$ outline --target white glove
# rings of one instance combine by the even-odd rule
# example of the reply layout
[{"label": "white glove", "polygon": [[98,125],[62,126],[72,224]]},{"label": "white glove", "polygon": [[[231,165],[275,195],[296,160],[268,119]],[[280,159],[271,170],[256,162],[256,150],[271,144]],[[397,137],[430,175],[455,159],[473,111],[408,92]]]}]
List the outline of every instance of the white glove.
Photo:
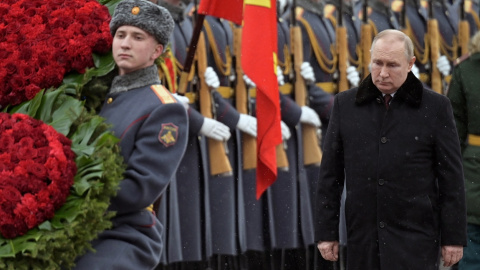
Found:
[{"label": "white glove", "polygon": [[206,84],[211,88],[217,89],[220,85],[220,84],[218,76],[212,67],[207,67],[205,72],[204,75]]},{"label": "white glove", "polygon": [[257,120],[255,117],[245,114],[240,114],[240,116],[239,120],[237,124],[237,128],[243,132],[244,132],[254,137],[258,136],[257,135]]},{"label": "white glove", "polygon": [[354,66],[350,66],[346,69],[347,77],[347,78],[350,83],[352,87],[357,87],[360,81],[360,77],[358,72],[356,68]]},{"label": "white glove", "polygon": [[277,79],[278,85],[284,85],[284,77],[282,69],[281,70],[280,66],[277,66]]},{"label": "white glove", "polygon": [[204,121],[199,133],[209,138],[220,141],[227,141],[231,136],[230,130],[227,126],[220,122],[210,118],[204,117]]},{"label": "white glove", "polygon": [[176,93],[171,94],[184,106],[184,108],[188,110],[189,106],[189,99],[187,97],[179,95]]},{"label": "white glove", "polygon": [[302,106],[301,108],[302,112],[300,118],[300,122],[306,124],[312,125],[316,127],[320,127],[321,125],[321,123],[318,115],[314,110],[307,106]]},{"label": "white glove", "polygon": [[451,66],[446,56],[444,54],[437,59],[437,66],[438,70],[442,73],[443,76],[447,76],[449,75],[451,70]]},{"label": "white glove", "polygon": [[309,62],[303,62],[300,68],[300,73],[301,75],[307,83],[308,84],[314,83],[316,81],[313,69]]},{"label": "white glove", "polygon": [[414,63],[411,69],[412,73],[419,79],[420,79],[420,73],[418,68]]},{"label": "white glove", "polygon": [[282,120],[281,123],[281,130],[282,140],[284,141],[288,140],[291,136],[291,133],[289,128]]},{"label": "white glove", "polygon": [[243,78],[248,87],[253,88],[257,87],[256,86],[256,85],[247,75],[243,75]]}]

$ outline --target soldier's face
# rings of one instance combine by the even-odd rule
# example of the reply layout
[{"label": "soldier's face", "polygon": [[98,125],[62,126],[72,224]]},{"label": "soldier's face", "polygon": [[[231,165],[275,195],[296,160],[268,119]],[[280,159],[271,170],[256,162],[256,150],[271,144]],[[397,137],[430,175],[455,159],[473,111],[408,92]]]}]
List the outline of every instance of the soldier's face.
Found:
[{"label": "soldier's face", "polygon": [[404,42],[388,37],[384,37],[384,38],[377,40],[372,50],[371,59],[371,72],[372,80],[375,85],[382,93],[388,94],[395,93],[405,81],[407,77],[408,73],[411,69],[415,61],[415,56],[411,59],[407,59],[405,52],[405,47]]},{"label": "soldier's face", "polygon": [[112,50],[114,59],[119,69],[119,74],[123,75],[152,65],[157,57],[159,57],[163,50],[163,46],[157,42],[153,36],[147,32],[137,27],[125,25],[118,28],[113,39]]}]

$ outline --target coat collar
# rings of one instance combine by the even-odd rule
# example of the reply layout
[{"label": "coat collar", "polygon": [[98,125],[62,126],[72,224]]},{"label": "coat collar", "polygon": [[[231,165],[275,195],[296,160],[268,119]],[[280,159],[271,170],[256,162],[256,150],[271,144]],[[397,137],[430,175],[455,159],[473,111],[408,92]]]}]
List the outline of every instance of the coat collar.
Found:
[{"label": "coat collar", "polygon": [[[422,82],[415,77],[412,72],[409,72],[406,80],[402,86],[398,89],[395,95],[395,99],[399,98],[403,100],[408,104],[416,107],[420,106],[422,100],[423,86]],[[371,73],[360,83],[356,96],[355,103],[360,105],[372,100],[374,100],[383,95],[373,83],[371,76]]]}]

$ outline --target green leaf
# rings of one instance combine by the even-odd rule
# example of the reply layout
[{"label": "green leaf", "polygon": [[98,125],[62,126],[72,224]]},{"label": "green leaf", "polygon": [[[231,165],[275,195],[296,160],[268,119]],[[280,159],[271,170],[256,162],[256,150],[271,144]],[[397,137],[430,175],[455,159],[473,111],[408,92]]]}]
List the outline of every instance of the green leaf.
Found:
[{"label": "green leaf", "polygon": [[59,95],[62,93],[60,90],[55,90],[57,91],[52,91],[47,93],[43,95],[41,104],[38,107],[38,111],[36,112],[34,117],[43,121],[47,123],[51,122],[52,118],[52,111],[53,107],[57,100]]},{"label": "green leaf", "polygon": [[71,126],[74,121],[78,119],[83,109],[82,102],[76,99],[70,98],[63,102],[59,108],[52,114],[52,119],[51,126],[55,128],[59,132],[65,135],[68,135]]},{"label": "green leaf", "polygon": [[114,61],[112,52],[108,52],[110,53],[102,55],[93,54],[93,58],[96,69],[95,69],[91,72],[94,72],[95,76],[103,76],[107,74],[112,71],[115,67],[115,63]]},{"label": "green leaf", "polygon": [[44,90],[41,90],[33,99],[22,103],[13,108],[10,112],[11,113],[19,113],[26,114],[32,117],[35,117],[37,110],[41,103],[43,98]]}]

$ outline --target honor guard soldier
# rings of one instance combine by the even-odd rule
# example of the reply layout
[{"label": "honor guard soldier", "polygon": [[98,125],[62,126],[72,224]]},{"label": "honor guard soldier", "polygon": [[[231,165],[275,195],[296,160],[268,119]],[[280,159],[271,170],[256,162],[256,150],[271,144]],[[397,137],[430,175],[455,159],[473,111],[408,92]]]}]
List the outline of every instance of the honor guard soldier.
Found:
[{"label": "honor guard soldier", "polygon": [[188,121],[185,109],[159,82],[157,66],[153,63],[162,53],[172,32],[175,23],[167,10],[145,0],[124,0],[116,6],[110,25],[113,41],[112,52],[120,74],[115,77],[100,114],[112,127],[113,132],[120,138],[121,153],[126,164],[126,169],[116,197],[112,198],[109,210],[116,212],[116,216],[112,219],[113,227],[103,232],[91,243],[96,252],[89,252],[76,261],[76,269],[153,269],[159,262],[163,246],[162,232],[163,227],[150,207],[163,193],[173,178],[185,151],[188,134]]},{"label": "honor guard soldier", "polygon": [[[428,10],[422,5],[421,0],[408,0],[404,1],[395,1],[392,5],[393,10],[397,18],[401,25],[401,30],[411,38],[413,42],[416,61],[412,71],[427,87],[431,88],[432,86],[431,66],[432,64],[430,52],[431,48],[439,48],[439,44],[436,46],[432,46],[433,39],[431,39],[431,33],[428,32],[428,23],[429,19],[428,14]],[[436,67],[444,77],[450,75],[451,68],[450,64],[445,55],[440,55],[436,61]]]},{"label": "honor guard soldier", "polygon": [[[301,172],[304,176],[301,184],[299,180],[298,158],[302,153],[303,146],[299,147],[297,124],[302,121],[307,122],[311,125],[319,127],[320,121],[317,114],[307,106],[299,107],[292,98],[294,96],[291,78],[293,74],[293,65],[290,47],[290,35],[287,21],[280,18],[286,7],[286,1],[277,1],[278,18],[277,23],[278,44],[278,58],[277,77],[279,85],[280,97],[282,137],[284,144],[277,147],[277,179],[261,198],[266,198],[268,210],[268,220],[270,263],[271,269],[293,269],[304,268],[306,262],[305,257],[304,240],[300,237],[307,234],[301,233],[300,206],[301,194],[307,194],[308,190],[305,172]],[[257,86],[245,75],[244,79],[248,86],[252,105],[256,105],[255,95]]]},{"label": "honor guard soldier", "polygon": [[[360,81],[359,71],[367,70],[363,68],[361,40],[361,22],[351,0],[332,0],[327,2],[325,9],[325,15],[330,21],[336,30],[337,38],[337,48],[339,75],[339,91],[344,91],[350,88],[357,87]],[[347,245],[345,219],[344,204],[346,197],[345,189],[342,194],[342,198],[340,224],[340,253],[339,268],[345,269],[346,265],[346,251]],[[346,63],[341,63],[342,60],[348,62]],[[347,71],[341,71],[343,67]]]},{"label": "honor guard soldier", "polygon": [[391,8],[390,0],[374,0],[372,1],[368,1],[369,7],[368,18],[371,23],[373,27],[374,35],[386,29],[400,29],[400,25]]},{"label": "honor guard soldier", "polygon": [[[359,73],[362,69],[360,40],[361,36],[361,22],[354,10],[352,0],[329,0],[325,8],[325,15],[330,21],[335,30],[338,27],[344,27],[346,31],[347,54],[348,54],[346,58],[348,62],[345,64],[347,68],[346,72],[348,81],[348,88],[343,90],[353,87],[357,87],[361,77]],[[342,14],[339,15],[340,2],[342,2]],[[342,23],[340,26],[337,19],[342,18]],[[341,51],[338,51],[337,54],[340,60]],[[337,42],[341,39],[337,35]]]},{"label": "honor guard soldier", "polygon": [[[231,22],[210,16],[206,16],[203,25],[203,32],[206,42],[207,65],[212,67],[218,76],[220,85],[212,94],[217,120],[225,124],[230,128],[232,136],[227,142],[226,148],[228,157],[233,170],[232,173],[211,175],[209,185],[213,256],[211,262],[216,265],[214,269],[226,266],[231,269],[236,269],[238,265],[238,256],[246,250],[245,243],[246,239],[244,219],[245,215],[243,191],[243,178],[248,177],[255,177],[255,171],[249,170],[244,170],[241,161],[241,131],[255,138],[257,134],[257,122],[255,117],[244,113],[239,113],[234,106],[235,89],[233,88],[236,77],[232,57],[234,53],[233,34]],[[226,107],[220,107],[222,99],[232,106]]]},{"label": "honor guard soldier", "polygon": [[[159,217],[165,220],[167,245],[158,269],[174,269],[178,267],[186,269],[206,268],[211,255],[211,233],[208,190],[208,179],[209,175],[206,142],[206,138],[221,141],[227,141],[230,137],[230,129],[225,125],[211,118],[205,117],[199,112],[198,89],[199,80],[196,74],[197,69],[192,68],[186,91],[183,96],[174,95],[185,102],[189,119],[189,133],[187,149],[176,174],[176,184],[170,185],[168,196],[164,196],[160,205]],[[193,27],[189,13],[191,7],[178,0],[159,0],[158,4],[164,7],[171,13],[175,23],[173,34],[170,39],[170,50],[160,63],[160,75],[170,91],[176,93],[179,89],[180,77],[187,55],[188,48],[193,32]],[[210,87],[218,86],[218,78],[211,68],[204,75]]]},{"label": "honor guard soldier", "polygon": [[[241,176],[239,180],[240,189],[243,196],[243,204],[239,204],[239,212],[244,214],[244,218],[238,220],[239,224],[239,228],[244,228],[245,237],[243,239],[244,243],[240,245],[240,250],[241,254],[239,258],[240,269],[268,269],[269,259],[269,243],[271,243],[268,233],[268,226],[271,215],[267,210],[267,196],[263,194],[260,198],[256,199],[257,179],[257,142],[256,137],[244,132],[239,135],[238,147],[240,155],[238,160],[239,172]],[[242,66],[242,35],[243,27],[231,22],[229,22],[233,36],[233,59],[232,64],[235,70],[233,83],[235,90],[235,105],[237,110],[241,115],[244,114],[256,117],[256,100],[257,92],[256,86],[244,73]]]},{"label": "honor guard soldier", "polygon": [[[466,0],[465,2],[466,8],[465,6],[465,11],[470,15],[466,18],[468,18],[470,27],[471,29],[470,33],[474,32],[473,31],[472,29],[480,30],[480,17],[479,19],[480,11],[480,0]],[[476,32],[475,30],[474,35]]]},{"label": "honor guard soldier", "polygon": [[[337,78],[338,78],[336,43],[336,39],[335,30],[329,21],[325,17],[323,11],[325,4],[323,0],[299,0],[295,12],[296,22],[301,30],[301,51],[303,55],[301,75],[307,84],[307,95],[310,107],[319,115],[322,124],[321,131],[317,131],[320,136],[327,129],[334,94],[338,92]],[[305,170],[307,181],[308,194],[302,196],[301,202],[304,210],[301,210],[302,232],[307,232],[311,223],[307,223],[309,216],[313,216],[310,211],[314,208],[314,203],[316,195],[315,189],[319,176],[321,156],[318,162],[314,159],[307,160],[309,155],[304,153],[301,169]],[[308,245],[307,252],[308,257],[315,259],[316,249],[315,243],[304,242]],[[298,47],[298,42],[291,45],[295,53],[299,52],[294,48]],[[303,201],[307,200],[309,209],[307,209]],[[304,142],[304,151],[309,150]],[[294,61],[298,61],[298,56],[294,55]],[[296,74],[295,79],[295,83],[300,76]],[[303,140],[307,136],[303,130]],[[322,145],[321,139],[318,139],[318,143]],[[297,84],[294,90],[297,91]]]},{"label": "honor guard soldier", "polygon": [[[433,18],[437,19],[438,25],[439,36],[440,42],[440,46],[439,44],[441,54],[446,56],[450,64],[450,71],[453,63],[460,55],[459,54],[458,45],[459,47],[458,28],[459,17],[458,12],[458,6],[449,4],[447,0],[431,0],[429,4],[433,14]],[[444,77],[445,84],[449,83],[451,76],[449,75]],[[446,90],[446,87],[443,88]]]}]

